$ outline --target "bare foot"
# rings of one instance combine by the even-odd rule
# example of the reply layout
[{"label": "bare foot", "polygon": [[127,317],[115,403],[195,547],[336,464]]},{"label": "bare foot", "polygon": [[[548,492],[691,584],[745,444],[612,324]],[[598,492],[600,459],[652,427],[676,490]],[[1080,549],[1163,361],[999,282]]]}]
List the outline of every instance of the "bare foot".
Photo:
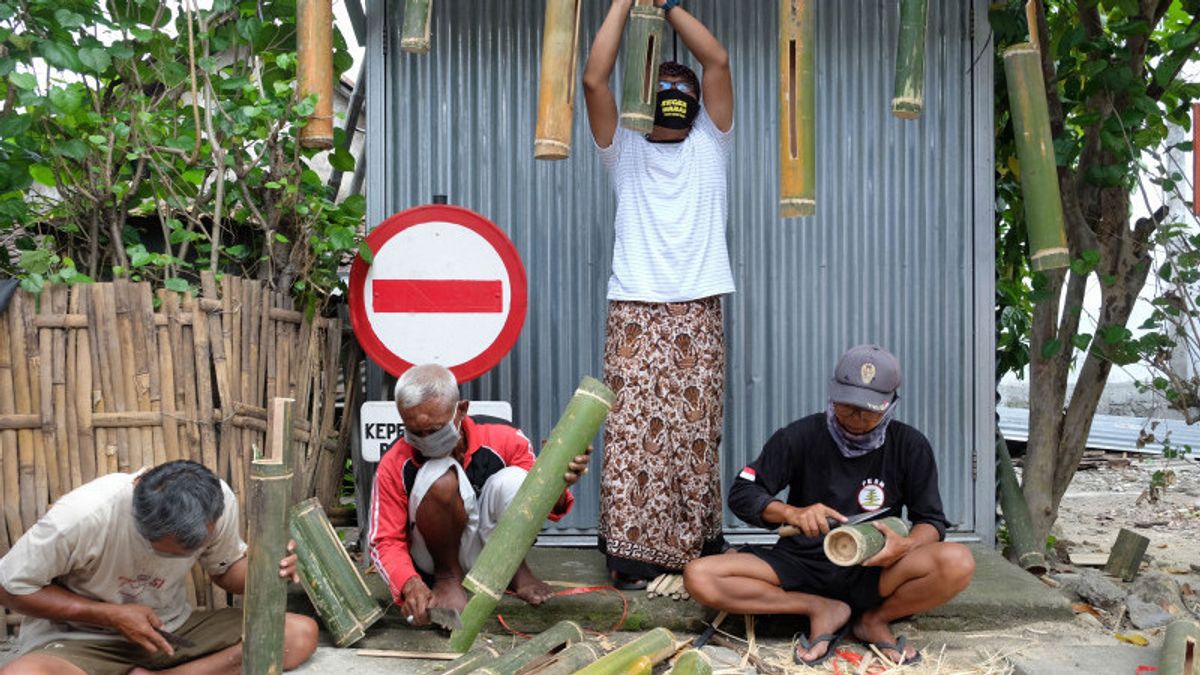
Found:
[{"label": "bare foot", "polygon": [[462,578],[454,576],[437,577],[433,587],[429,607],[445,608],[456,610],[460,612],[465,608],[468,600],[466,593],[462,585]]},{"label": "bare foot", "polygon": [[[874,612],[868,611],[863,615],[853,628],[853,634],[859,640],[865,643],[878,643],[882,642],[895,644],[897,638],[891,631],[888,623],[877,618]],[[880,649],[884,656],[895,663],[899,663],[902,655],[894,649]],[[916,648],[911,645],[906,645],[903,657],[905,662],[911,661],[915,656],[917,652]]]},{"label": "bare foot", "polygon": [[[808,616],[810,625],[808,637],[810,642],[819,636],[835,633],[842,629],[851,616],[851,608],[844,602],[832,599],[820,598],[820,604],[813,613]],[[823,641],[812,645],[806,652],[797,646],[796,654],[802,661],[810,662],[823,656],[829,648],[830,641]]]},{"label": "bare foot", "polygon": [[509,586],[515,595],[529,604],[537,607],[554,595],[555,589],[536,577],[526,565],[522,563]]}]

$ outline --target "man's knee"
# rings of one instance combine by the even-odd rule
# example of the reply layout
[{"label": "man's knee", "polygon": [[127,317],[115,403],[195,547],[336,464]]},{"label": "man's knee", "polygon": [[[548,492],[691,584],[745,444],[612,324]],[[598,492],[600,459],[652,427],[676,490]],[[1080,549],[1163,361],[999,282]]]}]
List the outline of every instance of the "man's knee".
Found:
[{"label": "man's knee", "polygon": [[685,565],[683,572],[684,585],[689,595],[702,605],[711,605],[715,595],[714,581],[716,576],[715,564],[712,557],[694,559]]},{"label": "man's knee", "polygon": [[285,647],[285,668],[290,669],[295,668],[306,661],[316,649],[318,636],[318,624],[310,617],[296,614],[288,613],[285,619],[284,635]]},{"label": "man's knee", "polygon": [[459,490],[459,479],[457,470],[451,466],[443,475],[433,482],[421,502],[433,501],[442,504],[449,504],[455,502],[461,502],[461,496]]},{"label": "man's knee", "polygon": [[64,660],[46,656],[39,653],[22,656],[4,667],[0,668],[0,675],[86,675],[83,670]]},{"label": "man's knee", "polygon": [[939,575],[948,582],[956,586],[961,590],[969,584],[975,569],[975,559],[969,548],[959,543],[943,543],[936,552],[936,562]]}]

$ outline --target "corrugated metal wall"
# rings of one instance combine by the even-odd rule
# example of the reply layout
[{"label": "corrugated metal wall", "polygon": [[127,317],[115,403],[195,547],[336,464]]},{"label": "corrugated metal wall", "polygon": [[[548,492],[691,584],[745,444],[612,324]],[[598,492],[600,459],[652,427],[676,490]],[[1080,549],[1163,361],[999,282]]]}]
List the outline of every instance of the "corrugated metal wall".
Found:
[{"label": "corrugated metal wall", "polygon": [[[876,341],[897,352],[905,369],[900,418],[925,431],[936,449],[947,514],[960,530],[990,537],[993,530],[992,479],[992,292],[991,65],[985,1],[933,0],[930,13],[925,115],[916,123],[890,116],[897,3],[889,0],[829,0],[818,4],[818,217],[784,222],[777,218],[776,35],[778,3],[770,0],[692,0],[686,5],[721,37],[731,53],[737,100],[736,142],[731,167],[729,240],[738,293],[727,300],[728,379],[723,471],[727,483],[774,429],[824,406],[825,383],[840,351],[857,342]],[[529,318],[514,351],[501,365],[468,388],[471,398],[511,400],[517,422],[535,437],[545,437],[582,374],[600,375],[614,205],[610,184],[593,150],[582,101],[577,101],[574,156],[565,162],[543,163],[532,160],[543,2],[536,0],[439,0],[435,5],[432,53],[419,57],[394,50],[403,4],[372,2],[368,64],[371,140],[368,188],[370,223],[441,194],[496,221],[510,236],[525,260],[530,283]],[[597,521],[598,470],[587,475],[575,512],[558,527],[563,532],[592,528]],[[587,1],[581,63],[608,2]],[[983,451],[977,479],[971,474],[975,448]]]}]

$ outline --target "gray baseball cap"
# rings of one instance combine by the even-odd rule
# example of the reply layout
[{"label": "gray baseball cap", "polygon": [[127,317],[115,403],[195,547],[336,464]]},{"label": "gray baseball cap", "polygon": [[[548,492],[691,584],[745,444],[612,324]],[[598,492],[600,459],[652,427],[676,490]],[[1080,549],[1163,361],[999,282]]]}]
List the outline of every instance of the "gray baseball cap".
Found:
[{"label": "gray baseball cap", "polygon": [[852,347],[840,357],[829,385],[829,397],[831,401],[854,406],[878,412],[885,412],[893,401],[901,380],[899,362],[895,356],[878,345],[866,344]]}]

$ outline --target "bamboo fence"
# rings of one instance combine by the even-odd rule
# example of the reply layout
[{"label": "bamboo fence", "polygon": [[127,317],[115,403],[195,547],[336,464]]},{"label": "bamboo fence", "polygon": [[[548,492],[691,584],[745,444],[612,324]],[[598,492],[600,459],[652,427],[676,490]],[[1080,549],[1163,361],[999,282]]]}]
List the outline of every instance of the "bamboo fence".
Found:
[{"label": "bamboo fence", "polygon": [[[226,276],[219,283],[212,274],[204,274],[199,297],[162,290],[153,293],[148,283],[121,282],[46,287],[38,298],[19,290],[0,320],[0,556],[63,494],[105,473],[133,471],[172,460],[189,459],[205,464],[230,485],[239,500],[244,535],[248,474],[254,447],[265,448],[267,402],[276,396],[295,399],[293,503],[315,495],[328,507],[336,504],[348,446],[346,433],[335,424],[335,406],[342,363],[342,325],[338,319],[306,319],[286,295],[267,289],[262,282]],[[195,570],[189,595],[198,607],[225,607],[230,599]],[[354,371],[356,355],[348,349],[347,366]],[[6,615],[0,630],[17,621]]]}]

